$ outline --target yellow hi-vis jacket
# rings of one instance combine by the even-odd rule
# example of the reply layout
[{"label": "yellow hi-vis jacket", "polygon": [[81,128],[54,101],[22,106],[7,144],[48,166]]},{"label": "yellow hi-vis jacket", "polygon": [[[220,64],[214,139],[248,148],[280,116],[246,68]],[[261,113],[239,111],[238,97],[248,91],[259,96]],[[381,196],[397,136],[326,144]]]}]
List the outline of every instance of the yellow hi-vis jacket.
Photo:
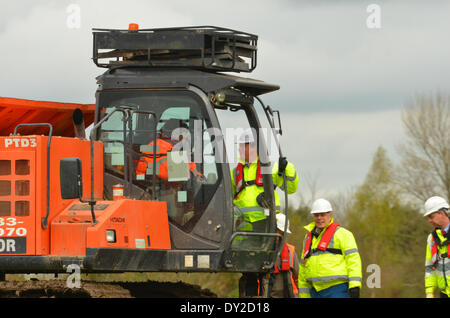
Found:
[{"label": "yellow hi-vis jacket", "polygon": [[[300,261],[299,272],[299,298],[309,298],[312,287],[318,292],[324,289],[340,284],[348,282],[350,288],[362,286],[362,269],[361,260],[353,234],[345,228],[338,226],[327,247],[334,252],[318,250],[317,248],[326,230],[334,221],[332,219],[329,225],[323,229],[318,237],[312,236],[311,249],[308,257],[305,260],[305,245],[308,234],[305,237]],[[313,222],[304,227],[308,233],[314,230],[315,223]]]},{"label": "yellow hi-vis jacket", "polygon": [[[264,208],[260,206],[257,201],[257,198],[260,193],[264,192],[264,187],[256,184],[245,186],[236,197],[236,182],[237,178],[236,173],[236,167],[231,172],[232,186],[235,206],[238,213],[242,214],[244,221],[249,222],[256,222],[267,218],[264,213]],[[272,168],[272,172],[273,184],[289,194],[295,193],[297,190],[299,179],[294,166],[291,162],[288,162],[285,171],[287,184],[285,186],[283,176],[278,176],[278,162],[275,162]],[[238,161],[244,165],[243,172],[245,182],[255,181],[257,176],[258,159],[249,165],[241,160]],[[274,191],[275,199],[275,208],[279,213],[280,209],[280,198],[276,191]]]},{"label": "yellow hi-vis jacket", "polygon": [[449,242],[447,238],[443,235],[441,230],[437,229],[435,232],[435,237],[433,237],[433,233],[429,234],[427,241],[425,268],[425,290],[426,294],[433,294],[436,287],[440,289],[440,291],[450,297],[450,273]]}]

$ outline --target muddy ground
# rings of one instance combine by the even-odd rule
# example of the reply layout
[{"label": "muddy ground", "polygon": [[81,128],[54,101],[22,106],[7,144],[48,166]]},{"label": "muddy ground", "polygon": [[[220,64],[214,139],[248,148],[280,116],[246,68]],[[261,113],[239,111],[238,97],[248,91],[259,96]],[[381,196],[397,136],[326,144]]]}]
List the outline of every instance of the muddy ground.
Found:
[{"label": "muddy ground", "polygon": [[110,283],[96,282],[81,282],[80,288],[68,288],[65,280],[53,280],[49,281],[0,281],[0,298],[213,298],[218,296],[206,289],[201,289],[199,286],[186,284],[180,281],[176,283],[170,282],[158,282],[154,281],[142,282],[114,282]]}]

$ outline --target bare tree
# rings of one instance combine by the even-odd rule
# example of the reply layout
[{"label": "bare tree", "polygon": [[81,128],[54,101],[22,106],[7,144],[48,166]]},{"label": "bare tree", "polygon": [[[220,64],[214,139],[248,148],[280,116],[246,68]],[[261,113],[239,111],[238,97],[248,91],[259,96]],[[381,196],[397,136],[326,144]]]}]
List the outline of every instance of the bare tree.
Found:
[{"label": "bare tree", "polygon": [[398,180],[401,185],[407,192],[423,202],[424,200],[433,195],[438,195],[450,198],[450,96],[438,92],[430,95],[423,94],[417,95],[406,103],[405,107],[402,113],[402,120],[406,137],[406,142],[399,147],[399,152],[401,159],[401,164],[398,170]]},{"label": "bare tree", "polygon": [[342,190],[337,193],[330,196],[329,200],[332,204],[334,210],[333,215],[338,219],[340,224],[346,226],[347,220],[347,211],[350,210],[354,203],[354,198],[356,190],[356,186],[352,186]]},{"label": "bare tree", "polygon": [[314,173],[306,172],[302,174],[301,182],[299,185],[299,189],[296,194],[296,201],[301,208],[311,208],[314,201],[319,198],[325,198],[331,202],[333,209],[333,215],[339,219],[341,223],[345,222],[346,212],[351,206],[355,190],[353,187],[352,187],[336,192],[327,191],[322,189],[319,183],[320,175],[318,171]]},{"label": "bare tree", "polygon": [[299,186],[299,191],[297,191],[296,196],[300,206],[303,207],[311,207],[313,202],[318,198],[319,192],[318,187],[319,173],[317,172],[313,175],[307,171],[302,174],[301,184]]}]

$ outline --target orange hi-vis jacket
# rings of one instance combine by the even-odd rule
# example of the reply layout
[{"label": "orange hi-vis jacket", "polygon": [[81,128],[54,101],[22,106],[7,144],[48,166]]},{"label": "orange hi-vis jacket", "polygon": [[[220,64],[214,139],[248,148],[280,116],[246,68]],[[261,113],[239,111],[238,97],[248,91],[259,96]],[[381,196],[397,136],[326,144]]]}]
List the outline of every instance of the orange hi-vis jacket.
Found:
[{"label": "orange hi-vis jacket", "polygon": [[281,266],[276,263],[274,265],[274,274],[278,274],[285,271],[291,271],[290,280],[292,287],[293,294],[297,297],[299,291],[298,288],[298,261],[296,258],[295,250],[295,246],[288,243],[285,243],[281,252],[280,255]]},{"label": "orange hi-vis jacket", "polygon": [[[168,180],[168,168],[167,157],[168,153],[172,150],[174,145],[177,143],[171,139],[165,137],[156,139],[156,176],[161,179]],[[145,179],[145,175],[152,175],[153,159],[154,154],[153,149],[149,151],[143,151],[144,156],[139,160],[136,169],[136,176],[144,176],[139,179]],[[194,175],[198,174],[195,163],[189,163],[189,169]],[[149,146],[153,146],[153,141],[149,143]]]}]

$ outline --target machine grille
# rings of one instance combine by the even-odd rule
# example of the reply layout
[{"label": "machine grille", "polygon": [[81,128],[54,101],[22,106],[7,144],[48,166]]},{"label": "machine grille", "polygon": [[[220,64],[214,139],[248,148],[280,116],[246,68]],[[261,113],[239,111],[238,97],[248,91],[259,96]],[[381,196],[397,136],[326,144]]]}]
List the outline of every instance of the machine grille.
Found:
[{"label": "machine grille", "polygon": [[0,216],[30,216],[30,160],[24,159],[19,159],[17,160],[0,160]]}]

